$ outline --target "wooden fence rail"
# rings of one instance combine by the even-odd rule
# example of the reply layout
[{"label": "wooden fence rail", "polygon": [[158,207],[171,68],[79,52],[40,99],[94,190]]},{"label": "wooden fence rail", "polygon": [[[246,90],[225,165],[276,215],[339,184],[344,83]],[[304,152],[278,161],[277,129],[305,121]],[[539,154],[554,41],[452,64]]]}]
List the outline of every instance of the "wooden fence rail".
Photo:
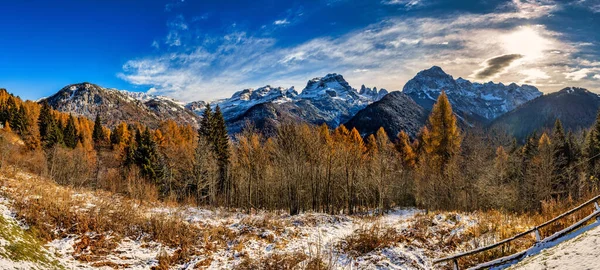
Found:
[{"label": "wooden fence rail", "polygon": [[[584,203],[558,216],[535,227],[527,231],[518,234],[510,238],[508,238],[493,244],[475,249],[470,251],[434,260],[432,264],[436,264],[449,261],[453,262],[454,269],[459,270],[458,259],[464,257],[483,252],[497,247],[520,238],[529,234],[534,233],[536,238],[536,244],[545,243],[555,240],[560,237],[565,235],[583,225],[595,217],[600,216],[600,207],[596,201],[600,198],[600,194]],[[589,215],[570,226],[544,239],[541,238],[539,230],[557,221],[578,211],[587,206],[593,203],[595,204],[595,209],[592,214]],[[527,251],[524,251],[492,261],[481,264],[471,269],[483,269],[498,265],[521,258],[525,255]]]}]

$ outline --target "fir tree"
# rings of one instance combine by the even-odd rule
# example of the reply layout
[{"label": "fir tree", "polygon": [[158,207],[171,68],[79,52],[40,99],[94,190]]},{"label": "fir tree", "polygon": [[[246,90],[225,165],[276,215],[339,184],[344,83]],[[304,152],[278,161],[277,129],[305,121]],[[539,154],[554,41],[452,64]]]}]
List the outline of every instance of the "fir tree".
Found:
[{"label": "fir tree", "polygon": [[590,130],[587,136],[586,141],[585,152],[588,163],[588,173],[594,182],[598,183],[600,179],[600,112],[599,110],[594,126]]},{"label": "fir tree", "polygon": [[70,147],[68,148],[74,149],[77,145],[78,142],[77,129],[76,129],[74,117],[70,114],[66,125],[63,134],[64,132],[64,140],[65,146]]},{"label": "fir tree", "polygon": [[162,175],[162,172],[159,163],[159,159],[160,159],[156,144],[152,138],[152,134],[148,127],[142,132],[138,131],[136,135],[136,143],[135,160],[141,171],[142,175],[152,180],[156,181],[160,179]]},{"label": "fir tree", "polygon": [[214,124],[213,123],[213,116],[211,108],[209,103],[207,103],[204,110],[203,117],[200,122],[199,135],[205,138],[208,142],[212,142],[213,128]]},{"label": "fir tree", "polygon": [[50,106],[46,100],[44,100],[41,107],[40,112],[38,119],[38,123],[40,134],[41,140],[42,142],[46,141],[47,136],[49,128],[51,125],[53,120],[52,111],[51,107]]},{"label": "fir tree", "polygon": [[52,110],[49,104],[45,101],[43,101],[41,109],[40,114],[38,118],[38,124],[40,133],[40,137],[43,147],[47,149],[51,148],[58,144],[62,143],[62,131],[58,122],[53,115]]},{"label": "fir tree", "polygon": [[219,174],[218,189],[221,192],[225,191],[226,183],[226,179],[229,162],[230,155],[229,144],[229,138],[224,118],[219,106],[217,106],[215,110],[215,114],[213,115],[212,128],[212,141],[215,153],[217,157],[219,170]]},{"label": "fir tree", "polygon": [[100,115],[98,114],[97,114],[95,119],[93,132],[92,134],[92,138],[95,144],[96,148],[99,148],[104,143],[105,139],[104,133],[101,121]]},{"label": "fir tree", "polygon": [[571,150],[569,142],[564,132],[561,122],[557,118],[553,132],[552,146],[553,160],[552,189],[554,193],[565,195],[569,189],[569,177],[568,173],[570,165]]}]

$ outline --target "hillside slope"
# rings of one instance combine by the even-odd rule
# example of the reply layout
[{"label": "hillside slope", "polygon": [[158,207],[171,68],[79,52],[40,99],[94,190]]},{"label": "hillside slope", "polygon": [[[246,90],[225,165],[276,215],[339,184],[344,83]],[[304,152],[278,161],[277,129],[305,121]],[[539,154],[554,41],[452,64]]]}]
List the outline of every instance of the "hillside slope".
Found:
[{"label": "hillside slope", "polygon": [[410,136],[414,137],[422,126],[424,126],[427,118],[427,113],[422,107],[418,105],[409,97],[403,93],[399,92],[392,92],[384,97],[379,101],[372,104],[360,111],[349,121],[344,125],[350,129],[355,128],[363,135],[374,134],[381,126],[392,139],[401,131],[407,132]]},{"label": "hillside slope", "polygon": [[594,123],[600,104],[600,97],[596,94],[582,88],[569,87],[559,91],[545,95],[530,101],[522,105],[516,109],[496,119],[491,125],[491,127],[503,129],[519,139],[523,139],[535,131],[540,132],[547,129],[551,129],[555,123],[556,119],[560,119],[564,128],[568,130],[576,131],[581,129],[588,128]]},{"label": "hillside slope", "polygon": [[171,119],[181,124],[189,124],[195,127],[198,126],[199,118],[196,114],[187,109],[176,101],[168,98],[149,95],[142,93],[136,93],[104,88],[94,84],[88,83],[80,83],[67,86],[62,89],[55,94],[45,99],[54,109],[59,111],[87,117],[93,119],[99,114],[103,120],[104,124],[112,127],[121,122],[133,123],[138,122],[153,128],[158,127],[160,121]]}]

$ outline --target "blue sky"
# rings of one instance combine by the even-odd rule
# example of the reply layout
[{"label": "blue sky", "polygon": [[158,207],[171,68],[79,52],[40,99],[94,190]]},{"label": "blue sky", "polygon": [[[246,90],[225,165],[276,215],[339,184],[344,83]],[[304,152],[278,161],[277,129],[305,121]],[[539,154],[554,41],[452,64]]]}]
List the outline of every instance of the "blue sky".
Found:
[{"label": "blue sky", "polygon": [[567,86],[582,86],[594,91],[600,90],[600,0],[555,1],[551,0],[475,1],[405,0],[241,1],[182,0],[170,1],[73,1],[9,0],[0,2],[3,17],[0,23],[0,86],[24,98],[35,99],[50,95],[68,84],[86,81],[107,87],[165,95],[185,101],[214,99],[226,97],[241,89],[266,85],[303,88],[309,79],[331,73],[341,73],[354,87],[367,86],[398,90],[420,70],[437,65],[456,77],[461,77],[476,81],[496,81],[534,84],[544,92],[555,91]]}]

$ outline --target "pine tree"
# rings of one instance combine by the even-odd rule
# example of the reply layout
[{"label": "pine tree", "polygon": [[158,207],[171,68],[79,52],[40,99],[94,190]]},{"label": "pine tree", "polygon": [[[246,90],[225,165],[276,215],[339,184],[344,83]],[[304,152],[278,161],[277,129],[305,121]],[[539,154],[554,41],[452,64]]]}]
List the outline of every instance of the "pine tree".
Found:
[{"label": "pine tree", "polygon": [[51,148],[56,145],[62,143],[62,132],[60,128],[57,120],[54,116],[51,108],[47,101],[43,101],[42,105],[38,119],[38,123],[40,134],[40,139],[44,148],[47,149]]},{"label": "pine tree", "polygon": [[96,149],[97,148],[101,147],[102,145],[105,141],[105,137],[102,125],[101,119],[99,114],[97,114],[94,122],[94,126],[92,136]]},{"label": "pine tree", "polygon": [[569,177],[568,173],[570,165],[571,150],[569,142],[564,132],[561,122],[557,118],[553,132],[552,144],[553,160],[552,189],[554,193],[559,194],[564,197],[569,191]]},{"label": "pine tree", "polygon": [[69,147],[69,148],[73,149],[77,146],[78,142],[78,140],[77,129],[76,129],[74,117],[70,114],[65,128],[63,134],[64,132],[64,140],[65,146]]},{"label": "pine tree", "polygon": [[230,154],[229,145],[229,138],[224,118],[219,106],[216,106],[215,113],[212,117],[213,117],[212,125],[212,142],[214,147],[214,151],[217,157],[219,169],[219,174],[218,189],[220,192],[224,192],[226,187],[226,180],[229,163]]},{"label": "pine tree", "polygon": [[212,142],[213,130],[213,128],[214,124],[212,111],[209,103],[207,103],[204,110],[203,117],[200,122],[200,127],[198,131],[199,135],[205,138],[208,142]]},{"label": "pine tree", "polygon": [[587,171],[588,169],[588,174],[591,178],[592,182],[596,183],[596,185],[600,184],[600,112],[599,110],[594,126],[590,130],[586,138],[586,143],[585,150],[586,158],[588,162]]},{"label": "pine tree", "polygon": [[136,135],[136,144],[135,159],[136,163],[139,167],[142,175],[149,179],[154,181],[158,181],[162,176],[162,172],[160,164],[160,159],[156,144],[152,137],[152,133],[151,133],[149,128],[147,128],[142,132],[138,131]]}]

